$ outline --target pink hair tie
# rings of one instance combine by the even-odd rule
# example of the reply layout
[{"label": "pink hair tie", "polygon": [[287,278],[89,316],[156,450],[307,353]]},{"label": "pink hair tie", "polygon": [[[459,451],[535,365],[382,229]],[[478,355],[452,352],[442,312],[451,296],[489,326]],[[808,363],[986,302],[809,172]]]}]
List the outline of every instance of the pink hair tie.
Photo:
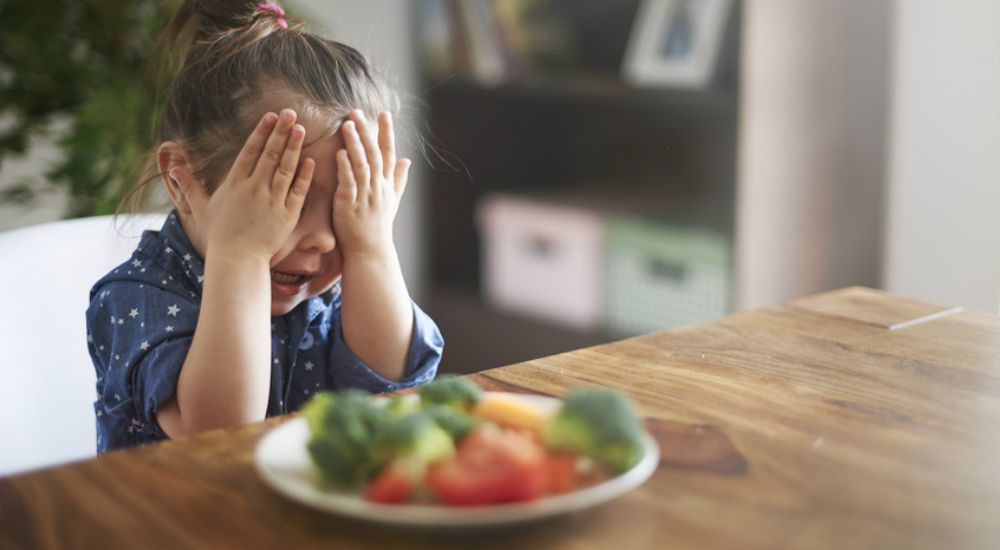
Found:
[{"label": "pink hair tie", "polygon": [[287,29],[288,25],[285,16],[284,10],[279,5],[268,3],[260,3],[257,7],[258,13],[268,13],[272,14],[278,18],[278,25],[283,29]]}]

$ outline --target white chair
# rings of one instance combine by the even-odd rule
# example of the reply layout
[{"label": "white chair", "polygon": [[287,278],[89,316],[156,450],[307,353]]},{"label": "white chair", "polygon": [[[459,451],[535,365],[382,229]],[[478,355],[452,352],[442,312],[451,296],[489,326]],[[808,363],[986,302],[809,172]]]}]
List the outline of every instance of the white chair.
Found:
[{"label": "white chair", "polygon": [[0,476],[93,456],[96,448],[96,427],[92,404],[95,397],[95,372],[87,352],[85,315],[91,286],[113,267],[125,261],[135,247],[144,229],[159,229],[165,217],[162,213],[118,217],[104,216],[61,221],[0,233],[0,376]]}]

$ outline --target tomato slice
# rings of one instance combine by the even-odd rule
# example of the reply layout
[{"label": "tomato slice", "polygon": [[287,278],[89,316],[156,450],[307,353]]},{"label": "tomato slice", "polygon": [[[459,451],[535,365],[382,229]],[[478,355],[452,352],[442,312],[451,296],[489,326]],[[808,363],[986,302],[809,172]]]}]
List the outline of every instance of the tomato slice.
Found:
[{"label": "tomato slice", "polygon": [[381,473],[368,485],[366,493],[366,499],[375,502],[386,504],[400,504],[407,501],[414,488],[414,486],[409,477],[399,470],[391,467],[386,469]]},{"label": "tomato slice", "polygon": [[544,494],[548,486],[548,474],[545,450],[532,438],[516,431],[499,429],[494,426],[483,426],[472,431],[462,440],[453,458],[430,468],[426,476],[427,485],[442,502],[451,505],[476,505],[531,500]]},{"label": "tomato slice", "polygon": [[571,453],[548,453],[546,462],[548,478],[548,492],[557,494],[567,492],[573,489],[578,484],[578,478],[576,466],[578,456]]}]

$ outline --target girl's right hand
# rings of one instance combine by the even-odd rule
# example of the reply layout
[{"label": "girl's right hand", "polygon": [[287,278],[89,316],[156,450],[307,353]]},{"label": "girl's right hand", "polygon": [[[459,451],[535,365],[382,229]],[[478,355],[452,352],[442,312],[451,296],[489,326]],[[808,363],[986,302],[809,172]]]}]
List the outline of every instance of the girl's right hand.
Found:
[{"label": "girl's right hand", "polygon": [[314,159],[306,158],[298,166],[305,135],[304,127],[296,123],[296,112],[286,108],[278,115],[266,113],[247,140],[226,177],[211,196],[187,166],[173,166],[169,172],[189,204],[192,215],[205,237],[206,257],[211,249],[227,250],[227,254],[246,254],[269,261],[287,240],[298,222],[304,200],[310,187],[315,167]]}]

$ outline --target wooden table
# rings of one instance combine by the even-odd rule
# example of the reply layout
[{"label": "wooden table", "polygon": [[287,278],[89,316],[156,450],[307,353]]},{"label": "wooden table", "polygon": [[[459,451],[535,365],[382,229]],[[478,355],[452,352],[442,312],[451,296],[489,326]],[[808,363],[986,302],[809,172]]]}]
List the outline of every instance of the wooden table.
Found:
[{"label": "wooden table", "polygon": [[1000,548],[1000,317],[920,304],[867,289],[853,288],[806,298],[784,306],[740,313],[702,325],[649,335],[500,368],[472,376],[485,387],[559,395],[577,385],[613,386],[630,393],[660,442],[664,456],[659,469],[643,487],[611,503],[575,515],[504,530],[452,533],[401,529],[350,521],[312,510],[281,497],[262,483],[251,466],[252,451],[262,433],[285,418],[232,430],[220,431],[0,480],[0,547],[151,547],[300,548],[322,546],[342,548],[543,547],[613,549],[693,547],[752,548]]}]

